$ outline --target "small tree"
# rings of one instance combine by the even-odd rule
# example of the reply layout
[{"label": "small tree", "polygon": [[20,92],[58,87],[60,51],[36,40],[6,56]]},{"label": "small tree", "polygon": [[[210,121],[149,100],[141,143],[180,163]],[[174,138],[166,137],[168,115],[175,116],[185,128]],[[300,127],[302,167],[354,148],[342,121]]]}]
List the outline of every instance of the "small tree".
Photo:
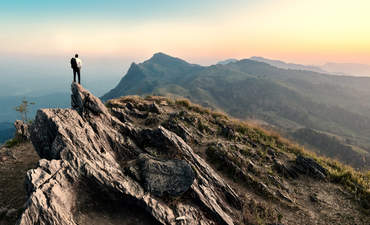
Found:
[{"label": "small tree", "polygon": [[21,114],[22,120],[22,121],[27,122],[28,122],[28,119],[27,114],[29,111],[29,105],[33,105],[36,103],[32,102],[28,102],[25,97],[24,97],[21,104],[19,106],[15,107],[15,110]]}]

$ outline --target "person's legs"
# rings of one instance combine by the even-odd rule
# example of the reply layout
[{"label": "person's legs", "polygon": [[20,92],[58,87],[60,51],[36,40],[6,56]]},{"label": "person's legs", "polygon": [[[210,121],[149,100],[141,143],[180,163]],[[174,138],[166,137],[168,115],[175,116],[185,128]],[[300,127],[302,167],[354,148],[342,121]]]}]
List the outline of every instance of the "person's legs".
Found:
[{"label": "person's legs", "polygon": [[77,71],[78,75],[78,82],[80,85],[80,71],[81,69],[79,67]]},{"label": "person's legs", "polygon": [[76,71],[77,70],[73,69],[73,78],[74,76],[73,82],[76,82]]}]

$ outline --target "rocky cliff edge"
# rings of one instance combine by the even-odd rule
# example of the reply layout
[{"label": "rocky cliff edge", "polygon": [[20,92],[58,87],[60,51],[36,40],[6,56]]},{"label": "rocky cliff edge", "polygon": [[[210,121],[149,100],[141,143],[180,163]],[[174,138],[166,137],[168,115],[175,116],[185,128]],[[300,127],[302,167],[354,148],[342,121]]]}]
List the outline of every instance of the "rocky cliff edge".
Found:
[{"label": "rocky cliff edge", "polygon": [[[237,194],[204,160],[194,153],[193,149],[179,136],[161,126],[154,128],[141,128],[120,118],[125,118],[125,112],[115,112],[116,116],[112,115],[103,103],[80,85],[72,83],[71,109],[42,109],[37,112],[36,118],[31,128],[31,140],[41,159],[36,169],[27,172],[26,187],[29,197],[25,210],[18,222],[20,225],[43,224],[98,224],[97,220],[105,220],[100,214],[104,207],[112,207],[109,211],[110,217],[124,225],[124,220],[140,220],[139,224],[234,224],[234,211],[241,208],[241,203]],[[156,105],[147,105],[157,111]],[[131,209],[131,215],[122,216]]]}]

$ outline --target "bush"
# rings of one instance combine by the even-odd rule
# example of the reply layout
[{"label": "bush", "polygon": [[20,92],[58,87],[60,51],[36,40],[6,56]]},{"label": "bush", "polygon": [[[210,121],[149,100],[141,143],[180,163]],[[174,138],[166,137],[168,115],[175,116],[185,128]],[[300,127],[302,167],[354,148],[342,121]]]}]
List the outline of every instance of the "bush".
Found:
[{"label": "bush", "polygon": [[14,138],[13,138],[9,140],[5,143],[5,147],[10,148],[14,147],[22,143],[24,141],[21,139],[16,137]]}]

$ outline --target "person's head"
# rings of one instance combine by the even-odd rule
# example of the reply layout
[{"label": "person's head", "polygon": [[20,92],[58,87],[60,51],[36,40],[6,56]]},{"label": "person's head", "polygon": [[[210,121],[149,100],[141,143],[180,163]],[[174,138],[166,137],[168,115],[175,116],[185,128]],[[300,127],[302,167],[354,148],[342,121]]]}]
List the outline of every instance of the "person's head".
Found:
[{"label": "person's head", "polygon": [[78,54],[75,54],[75,58],[78,58]]}]

